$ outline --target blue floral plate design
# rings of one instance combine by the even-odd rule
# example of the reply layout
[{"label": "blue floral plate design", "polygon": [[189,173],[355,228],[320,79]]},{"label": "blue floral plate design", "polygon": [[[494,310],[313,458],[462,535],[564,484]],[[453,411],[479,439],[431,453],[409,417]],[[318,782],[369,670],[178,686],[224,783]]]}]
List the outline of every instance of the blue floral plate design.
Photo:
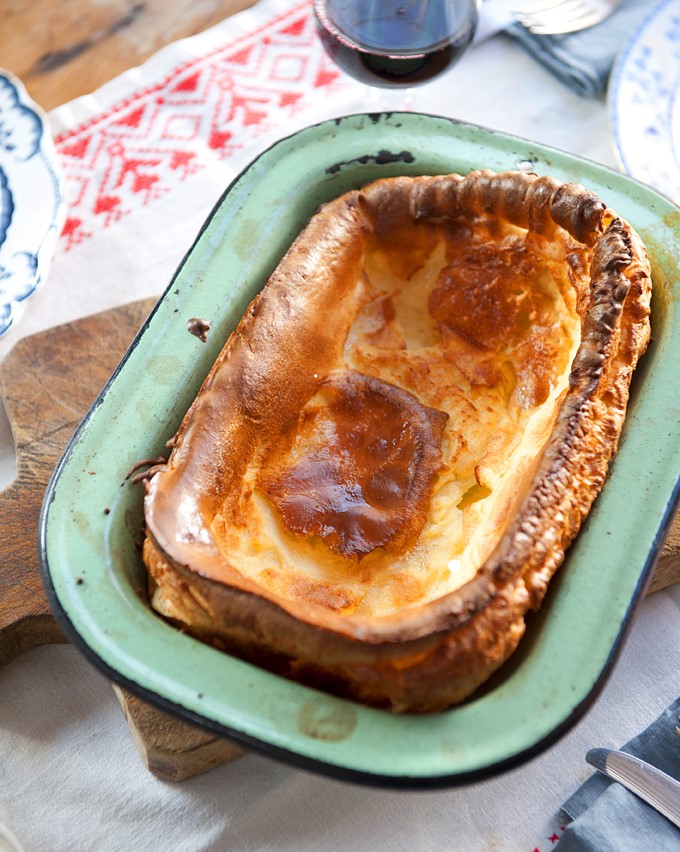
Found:
[{"label": "blue floral plate design", "polygon": [[622,49],[614,65],[610,81],[608,97],[610,118],[616,155],[623,170],[632,176],[652,186],[680,205],[680,4],[675,0],[664,0],[655,5]]},{"label": "blue floral plate design", "polygon": [[16,322],[27,300],[45,277],[65,215],[64,193],[56,161],[56,151],[43,113],[31,99],[18,79],[6,71],[0,70],[0,337]]}]

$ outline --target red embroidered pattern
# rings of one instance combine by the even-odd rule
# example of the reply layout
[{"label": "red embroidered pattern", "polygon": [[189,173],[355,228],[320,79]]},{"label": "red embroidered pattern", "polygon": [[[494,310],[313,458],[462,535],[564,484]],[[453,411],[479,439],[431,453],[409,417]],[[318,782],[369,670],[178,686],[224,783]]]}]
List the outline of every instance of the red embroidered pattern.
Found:
[{"label": "red embroidered pattern", "polygon": [[[554,830],[553,833],[546,838],[550,842],[551,846],[557,843],[560,839],[560,835]],[[542,852],[541,848],[537,846],[531,852]],[[559,831],[562,832],[566,829],[564,825],[559,825]]]},{"label": "red embroidered pattern", "polygon": [[331,93],[348,85],[324,54],[316,36],[309,3],[305,2],[263,25],[259,29],[173,70],[167,77],[79,127],[58,136],[55,140],[65,179],[69,211],[62,233],[62,248],[67,251],[140,207],[169,192],[217,157],[223,160],[248,147],[256,137],[267,132],[285,131],[285,119],[303,108],[311,91]]}]

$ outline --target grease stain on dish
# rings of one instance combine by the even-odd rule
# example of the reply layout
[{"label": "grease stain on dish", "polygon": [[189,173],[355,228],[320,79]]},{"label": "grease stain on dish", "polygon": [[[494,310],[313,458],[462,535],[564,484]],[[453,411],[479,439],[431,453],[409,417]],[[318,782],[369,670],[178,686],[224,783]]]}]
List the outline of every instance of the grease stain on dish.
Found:
[{"label": "grease stain on dish", "polygon": [[136,413],[141,426],[147,427],[153,424],[155,418],[156,412],[144,401],[137,406]]},{"label": "grease stain on dish", "polygon": [[456,756],[460,754],[460,744],[449,738],[445,737],[440,740],[440,746],[441,752],[445,755],[451,755]]},{"label": "grease stain on dish", "polygon": [[357,725],[357,713],[351,705],[338,702],[326,697],[320,697],[307,700],[299,709],[298,718],[299,732],[308,737],[329,742],[340,742],[350,738]]},{"label": "grease stain on dish", "polygon": [[240,260],[246,262],[250,257],[261,236],[262,231],[260,222],[252,218],[245,218],[241,224],[238,232],[231,246],[232,250]]},{"label": "grease stain on dish", "polygon": [[147,366],[148,373],[159,385],[175,385],[175,373],[182,369],[182,360],[176,356],[170,355],[159,355],[150,359]]},{"label": "grease stain on dish", "polygon": [[96,543],[96,535],[93,535],[91,521],[88,515],[84,512],[74,511],[73,516],[74,525],[76,529],[82,537],[93,543]]}]

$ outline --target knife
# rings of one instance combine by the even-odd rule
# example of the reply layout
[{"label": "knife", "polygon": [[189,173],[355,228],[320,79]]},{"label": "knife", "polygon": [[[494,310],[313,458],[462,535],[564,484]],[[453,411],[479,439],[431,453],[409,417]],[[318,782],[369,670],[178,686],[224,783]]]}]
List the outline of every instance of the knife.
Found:
[{"label": "knife", "polygon": [[624,752],[602,748],[590,749],[586,755],[586,761],[600,771],[621,784],[649,804],[680,828],[680,783],[664,772],[638,758]]}]

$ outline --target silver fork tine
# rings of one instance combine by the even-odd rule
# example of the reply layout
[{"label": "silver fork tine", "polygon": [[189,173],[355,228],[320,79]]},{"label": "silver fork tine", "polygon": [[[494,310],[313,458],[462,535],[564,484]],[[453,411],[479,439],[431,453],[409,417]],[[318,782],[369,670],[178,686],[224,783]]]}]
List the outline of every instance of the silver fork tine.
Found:
[{"label": "silver fork tine", "polygon": [[601,13],[591,10],[584,10],[581,14],[571,17],[568,22],[566,19],[556,20],[552,22],[548,21],[531,25],[529,28],[532,33],[539,35],[564,34],[577,31],[595,25],[601,21],[602,17]]},{"label": "silver fork tine", "polygon": [[515,10],[515,15],[530,16],[543,16],[555,10],[559,11],[574,6],[581,6],[580,0],[547,0],[547,2],[530,3]]},{"label": "silver fork tine", "polygon": [[547,7],[539,11],[526,9],[528,10],[516,13],[517,17],[526,25],[546,23],[552,20],[568,20],[585,8],[580,0],[561,0],[560,3],[552,7]]},{"label": "silver fork tine", "polygon": [[540,27],[557,25],[562,24],[569,24],[585,17],[593,17],[599,15],[598,11],[583,5],[579,0],[570,0],[569,8],[562,11],[556,11],[542,15],[528,15],[521,18],[522,22],[529,27],[536,26]]},{"label": "silver fork tine", "polygon": [[613,12],[621,0],[572,0],[538,0],[538,2],[524,6],[514,11],[516,19],[531,32],[535,34],[547,35],[574,32],[597,24]]}]

